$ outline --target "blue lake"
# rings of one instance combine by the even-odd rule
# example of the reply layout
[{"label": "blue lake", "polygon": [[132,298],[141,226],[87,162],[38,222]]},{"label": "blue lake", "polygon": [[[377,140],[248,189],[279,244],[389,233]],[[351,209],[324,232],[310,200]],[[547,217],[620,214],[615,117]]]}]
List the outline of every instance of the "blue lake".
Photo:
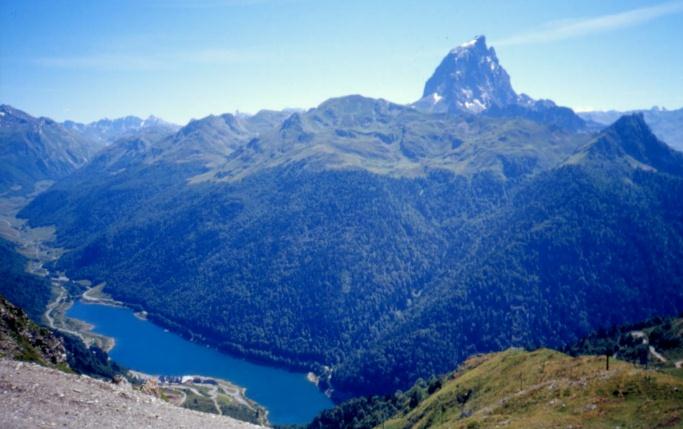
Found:
[{"label": "blue lake", "polygon": [[131,369],[158,375],[177,375],[194,374],[226,379],[247,389],[247,396],[268,408],[271,424],[307,423],[322,410],[334,406],[331,401],[306,379],[307,375],[249,362],[189,341],[150,322],[135,317],[131,309],[86,303],[77,301],[66,314],[70,317],[85,321],[95,326],[94,332],[115,338],[116,344],[110,353],[114,360]]}]

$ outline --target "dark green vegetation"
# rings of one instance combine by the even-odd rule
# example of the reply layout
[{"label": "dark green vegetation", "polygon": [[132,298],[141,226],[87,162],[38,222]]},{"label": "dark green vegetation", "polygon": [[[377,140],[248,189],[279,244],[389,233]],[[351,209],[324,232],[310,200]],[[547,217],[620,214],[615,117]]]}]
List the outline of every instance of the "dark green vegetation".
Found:
[{"label": "dark green vegetation", "polygon": [[[27,260],[16,252],[12,243],[0,239],[0,311],[11,316],[10,325],[14,331],[10,336],[20,345],[21,352],[8,354],[16,358],[33,361],[44,364],[56,359],[56,355],[64,356],[59,358],[57,363],[78,373],[111,380],[114,376],[125,374],[126,370],[110,360],[108,354],[95,346],[87,347],[79,338],[43,327],[39,327],[35,322],[40,322],[51,295],[49,280],[25,272]],[[52,358],[48,359],[40,357],[44,354],[39,351],[44,344],[55,349],[48,353]],[[9,346],[3,346],[2,350],[7,350]],[[27,321],[26,314],[32,319]],[[17,304],[15,307],[10,301]]]},{"label": "dark green vegetation", "polygon": [[55,335],[60,338],[64,345],[67,355],[67,361],[70,368],[77,373],[107,380],[111,380],[117,377],[123,377],[128,373],[127,369],[121,366],[111,359],[107,353],[95,345],[86,346],[81,339],[74,336],[56,331]]},{"label": "dark green vegetation", "polygon": [[50,299],[51,293],[50,284],[48,279],[29,274],[25,271],[27,263],[27,259],[15,251],[14,244],[0,238],[0,294],[26,311],[32,320],[37,322],[41,320],[44,311]]},{"label": "dark green vegetation", "polygon": [[[396,415],[408,413],[429,396],[440,390],[447,377],[433,377],[427,382],[422,379],[418,380],[410,389],[405,392],[398,391],[391,395],[364,397],[355,398],[344,402],[332,409],[324,411],[304,428],[311,429],[331,429],[335,428],[356,429],[374,428]],[[464,396],[461,402],[466,400]]]},{"label": "dark green vegetation", "polygon": [[683,162],[680,155],[656,140],[639,116],[627,117],[598,136],[576,134],[522,119],[427,114],[383,101],[353,96],[329,101],[306,113],[295,113],[270,131],[256,130],[245,119],[225,115],[194,122],[174,136],[160,141],[130,140],[109,147],[85,167],[53,187],[22,212],[35,225],[57,225],[60,245],[73,249],[60,262],[73,277],[107,281],[107,293],[150,312],[152,318],[167,325],[192,332],[225,349],[294,366],[333,365],[332,383],[340,392],[389,393],[411,385],[419,377],[444,372],[475,352],[505,349],[510,346],[562,345],[598,328],[663,314],[677,314],[683,307],[682,281],[683,229]]}]

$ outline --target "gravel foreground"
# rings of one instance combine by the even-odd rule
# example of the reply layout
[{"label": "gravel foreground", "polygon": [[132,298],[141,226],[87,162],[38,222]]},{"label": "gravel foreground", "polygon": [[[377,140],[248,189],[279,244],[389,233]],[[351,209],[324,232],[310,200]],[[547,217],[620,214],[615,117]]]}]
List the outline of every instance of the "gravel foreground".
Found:
[{"label": "gravel foreground", "polygon": [[9,429],[20,428],[112,428],[206,428],[253,429],[262,427],[227,417],[193,411],[177,407],[153,396],[136,391],[128,384],[117,385],[88,377],[70,374],[33,364],[4,359],[0,359],[0,427]]}]

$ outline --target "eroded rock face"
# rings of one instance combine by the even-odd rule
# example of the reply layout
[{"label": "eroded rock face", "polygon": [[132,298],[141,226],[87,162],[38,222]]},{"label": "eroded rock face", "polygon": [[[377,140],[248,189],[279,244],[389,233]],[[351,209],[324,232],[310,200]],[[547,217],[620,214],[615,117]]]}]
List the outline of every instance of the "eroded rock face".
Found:
[{"label": "eroded rock face", "polygon": [[50,330],[39,326],[30,320],[24,311],[0,296],[0,356],[10,357],[16,359],[35,362],[50,366],[65,366],[67,358],[66,350],[61,339],[52,334]]},{"label": "eroded rock face", "polygon": [[198,412],[174,406],[158,398],[135,390],[127,383],[116,384],[66,373],[47,367],[0,358],[0,428],[36,428],[59,427],[88,428],[204,428],[253,429],[261,427],[226,417]]}]

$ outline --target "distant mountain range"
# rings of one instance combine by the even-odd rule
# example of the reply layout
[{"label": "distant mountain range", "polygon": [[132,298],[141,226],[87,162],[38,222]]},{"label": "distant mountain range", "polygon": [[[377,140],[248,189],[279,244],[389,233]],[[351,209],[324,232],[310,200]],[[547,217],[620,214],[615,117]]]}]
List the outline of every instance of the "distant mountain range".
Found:
[{"label": "distant mountain range", "polygon": [[180,127],[151,116],[145,120],[132,116],[113,120],[105,119],[87,124],[82,124],[71,121],[59,123],[47,118],[36,118],[22,111],[7,105],[0,105],[0,160],[3,164],[0,174],[0,195],[23,195],[33,192],[35,184],[42,181],[53,181],[64,177],[87,163],[98,151],[117,140],[123,138],[147,137],[153,139],[164,137],[177,131]]},{"label": "distant mountain range", "polygon": [[643,114],[626,115],[607,127],[596,127],[567,108],[516,94],[492,50],[481,36],[451,51],[425,85],[425,97],[410,106],[354,95],[331,99],[308,111],[210,116],[190,123],[174,132],[125,134],[99,151],[37,198],[20,213],[34,226],[56,225],[59,246],[70,249],[58,263],[72,277],[107,282],[106,292],[134,307],[148,311],[152,320],[229,351],[298,368],[314,369],[339,397],[360,393],[391,393],[411,386],[418,377],[446,372],[473,353],[501,350],[511,346],[560,346],[600,327],[683,311],[683,200],[683,157],[652,134]]},{"label": "distant mountain range", "polygon": [[103,119],[86,124],[70,121],[66,121],[61,124],[67,129],[74,131],[95,142],[104,145],[108,145],[119,139],[146,133],[170,135],[182,127],[165,121],[154,116],[150,116],[144,119],[134,116],[127,116],[122,118],[112,119]]}]

